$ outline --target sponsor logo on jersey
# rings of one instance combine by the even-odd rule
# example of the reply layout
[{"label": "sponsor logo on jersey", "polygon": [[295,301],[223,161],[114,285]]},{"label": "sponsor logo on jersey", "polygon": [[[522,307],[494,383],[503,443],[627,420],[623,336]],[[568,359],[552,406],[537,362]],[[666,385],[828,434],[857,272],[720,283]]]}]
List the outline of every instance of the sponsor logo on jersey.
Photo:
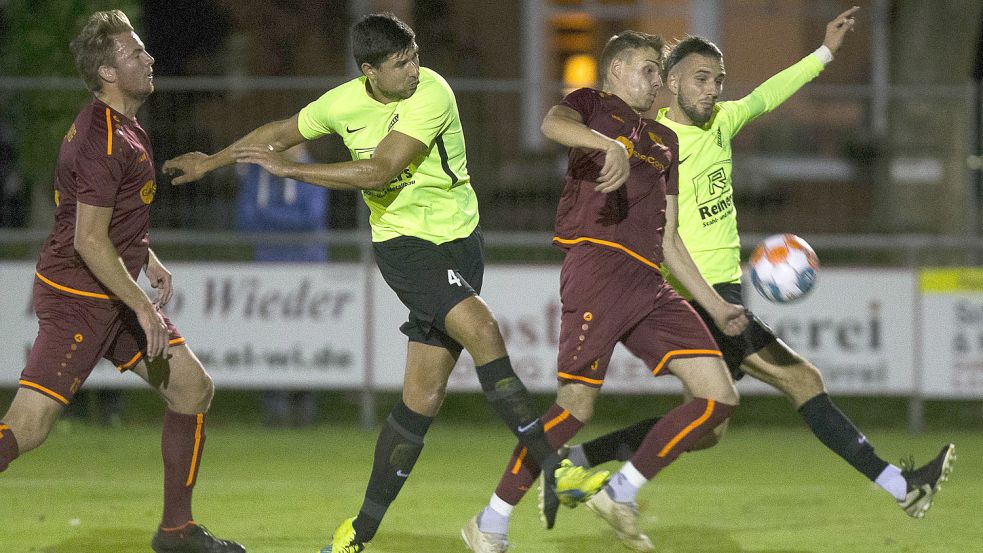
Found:
[{"label": "sponsor logo on jersey", "polygon": [[140,197],[143,203],[148,205],[153,202],[155,195],[157,187],[156,183],[152,180],[151,180],[144,184],[140,191]]}]

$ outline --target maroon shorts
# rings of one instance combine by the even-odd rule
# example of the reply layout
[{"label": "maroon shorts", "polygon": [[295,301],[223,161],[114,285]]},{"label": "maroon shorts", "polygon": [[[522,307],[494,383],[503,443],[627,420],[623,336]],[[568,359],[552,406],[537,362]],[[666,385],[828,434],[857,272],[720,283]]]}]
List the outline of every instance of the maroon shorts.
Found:
[{"label": "maroon shorts", "polygon": [[616,250],[602,246],[584,245],[568,250],[561,272],[561,296],[562,310],[558,364],[558,380],[574,381],[597,387],[602,385],[614,347],[619,342],[651,368],[653,375],[665,374],[664,367],[673,358],[709,356],[721,357],[721,353],[710,332],[692,307],[669,286],[658,271],[639,262]]},{"label": "maroon shorts", "polygon": [[[41,392],[66,406],[101,358],[107,359],[116,365],[121,372],[133,367],[144,354],[147,340],[134,312],[119,301],[84,297],[54,289],[36,279],[33,290],[33,304],[39,320],[39,330],[18,385]],[[169,344],[176,345],[184,343],[184,339],[168,318],[163,316],[169,335]]]}]

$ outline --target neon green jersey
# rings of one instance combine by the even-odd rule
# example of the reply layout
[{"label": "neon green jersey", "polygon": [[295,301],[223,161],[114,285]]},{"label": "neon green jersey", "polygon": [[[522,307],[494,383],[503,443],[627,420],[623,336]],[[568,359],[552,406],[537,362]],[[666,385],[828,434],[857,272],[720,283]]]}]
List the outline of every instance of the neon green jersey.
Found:
[{"label": "neon green jersey", "polygon": [[309,140],[333,133],[339,134],[355,160],[369,158],[388,133],[397,131],[422,142],[428,148],[381,191],[366,190],[361,193],[369,208],[373,242],[380,242],[399,236],[413,236],[438,244],[468,236],[477,226],[479,217],[476,199],[467,170],[465,142],[455,97],[447,82],[434,71],[421,67],[418,88],[410,98],[386,104],[378,102],[368,94],[364,75],[330,90],[299,112],[298,129]]},{"label": "neon green jersey", "polygon": [[[691,256],[705,279],[712,284],[740,282],[741,273],[740,244],[731,178],[732,166],[731,139],[749,122],[774,109],[821,72],[825,66],[816,55],[811,54],[800,61],[770,78],[741,100],[717,102],[711,119],[702,127],[677,123],[667,117],[668,108],[660,109],[655,119],[675,132],[679,140],[679,160],[678,231]],[[692,297],[663,264],[663,271],[672,286],[685,297]]]}]

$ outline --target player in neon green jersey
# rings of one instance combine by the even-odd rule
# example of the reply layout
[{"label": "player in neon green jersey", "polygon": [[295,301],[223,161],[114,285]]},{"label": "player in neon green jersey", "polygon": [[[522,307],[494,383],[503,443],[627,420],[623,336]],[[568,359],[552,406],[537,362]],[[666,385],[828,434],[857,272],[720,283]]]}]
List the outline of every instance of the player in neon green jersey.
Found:
[{"label": "player in neon green jersey", "polygon": [[[828,23],[823,45],[810,55],[771,78],[740,100],[718,102],[725,76],[723,57],[716,45],[700,37],[688,37],[674,46],[665,64],[666,82],[672,96],[671,105],[658,111],[656,120],[673,130],[679,138],[679,234],[704,277],[728,302],[742,304],[740,250],[731,178],[731,139],[748,123],[774,109],[820,73],[840,47],[847,32],[854,27],[855,6]],[[771,330],[754,316],[743,334],[732,338],[717,330],[707,312],[694,302],[694,306],[712,330],[735,379],[741,378],[745,373],[784,392],[819,440],[861,473],[892,495],[907,514],[920,519],[929,508],[941,482],[947,478],[954,455],[954,446],[948,443],[934,460],[919,469],[892,466],[874,453],[874,447],[828,397],[820,371],[774,336]],[[650,419],[571,449],[570,460],[581,467],[591,467],[608,460],[621,459],[636,448],[655,421]],[[674,287],[686,297],[686,291],[674,281]],[[701,447],[713,446],[712,440],[704,442]]]},{"label": "player in neon green jersey", "polygon": [[[558,504],[552,479],[560,458],[548,444],[535,404],[512,368],[496,320],[479,296],[483,273],[482,245],[476,200],[468,174],[464,139],[454,93],[443,78],[432,70],[421,67],[414,32],[392,14],[372,14],[353,26],[353,51],[363,75],[329,91],[289,119],[265,124],[216,154],[189,153],[166,162],[164,168],[176,185],[192,181],[212,170],[235,163],[255,163],[275,175],[338,190],[360,190],[369,208],[374,252],[383,277],[410,311],[409,321],[400,327],[409,339],[402,398],[389,415],[377,441],[373,469],[359,515],[340,524],[324,552],[356,553],[371,540],[423,449],[423,439],[442,402],[448,378],[463,348],[473,357],[480,382],[494,410],[537,460],[550,468],[544,472],[550,479],[543,511],[551,528]],[[307,164],[290,161],[279,153],[293,146],[329,134],[338,134],[351,152],[352,161],[326,164]]]}]

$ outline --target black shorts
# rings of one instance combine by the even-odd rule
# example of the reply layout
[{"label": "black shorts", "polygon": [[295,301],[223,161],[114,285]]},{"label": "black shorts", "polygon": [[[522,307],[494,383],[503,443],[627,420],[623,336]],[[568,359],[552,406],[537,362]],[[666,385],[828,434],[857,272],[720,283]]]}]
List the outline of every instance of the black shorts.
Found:
[{"label": "black shorts", "polygon": [[385,281],[410,311],[409,320],[399,328],[410,340],[445,348],[457,355],[463,348],[446,333],[444,320],[448,312],[460,302],[480,293],[483,276],[483,240],[479,226],[467,237],[438,245],[416,237],[402,236],[373,244],[377,264]]},{"label": "black shorts", "polygon": [[[761,350],[777,340],[771,329],[751,312],[747,312],[749,323],[744,332],[737,336],[728,336],[722,333],[717,327],[709,313],[695,302],[689,301],[706,324],[720,348],[725,361],[735,381],[741,379],[745,373],[739,368],[746,357]],[[714,284],[713,287],[723,299],[732,304],[744,305],[741,284],[735,283]]]}]

